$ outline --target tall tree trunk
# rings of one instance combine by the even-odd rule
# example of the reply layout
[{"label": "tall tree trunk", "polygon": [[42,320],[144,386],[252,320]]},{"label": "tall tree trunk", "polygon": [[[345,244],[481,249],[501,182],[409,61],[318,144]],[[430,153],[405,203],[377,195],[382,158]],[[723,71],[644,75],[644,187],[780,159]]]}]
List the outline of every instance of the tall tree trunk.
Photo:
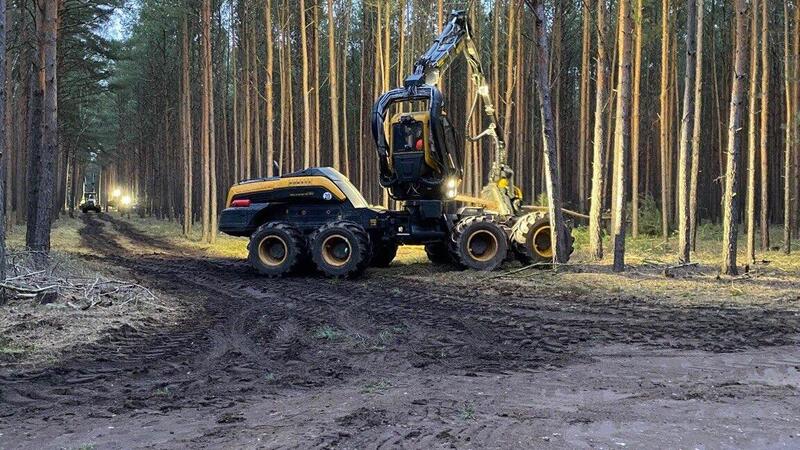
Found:
[{"label": "tall tree trunk", "polygon": [[44,0],[39,2],[36,8],[36,25],[38,33],[38,81],[36,90],[41,97],[39,131],[40,140],[36,162],[34,179],[28,181],[37,184],[36,195],[29,199],[29,217],[26,244],[28,248],[36,252],[50,252],[50,231],[52,220],[52,208],[55,184],[55,160],[58,150],[58,127],[57,112],[58,98],[56,61],[57,53],[58,0]]},{"label": "tall tree trunk", "polygon": [[265,36],[266,56],[265,77],[264,81],[265,85],[266,115],[265,135],[266,143],[266,174],[271,177],[274,173],[274,150],[275,146],[274,141],[274,84],[273,80],[274,70],[274,48],[273,35],[272,12],[272,5],[271,0],[266,0],[264,6],[264,18]]},{"label": "tall tree trunk", "polygon": [[8,157],[6,154],[6,141],[7,137],[6,120],[6,103],[7,99],[6,92],[8,88],[6,84],[6,72],[7,68],[6,49],[6,0],[0,0],[0,282],[4,282],[6,278],[6,193],[6,168]]},{"label": "tall tree trunk", "polygon": [[192,200],[193,196],[192,189],[192,178],[193,143],[191,114],[192,104],[191,100],[189,40],[188,23],[188,13],[184,13],[182,24],[182,71],[181,94],[181,119],[183,154],[183,232],[185,236],[189,236],[192,228]]},{"label": "tall tree trunk", "polygon": [[735,0],[736,27],[735,32],[735,52],[733,80],[731,90],[731,97],[729,121],[725,183],[725,191],[723,201],[723,260],[721,270],[725,275],[736,275],[738,271],[737,266],[738,196],[738,161],[741,143],[740,135],[744,92],[745,88],[747,51],[747,38],[748,6],[746,0]]},{"label": "tall tree trunk", "polygon": [[591,0],[582,1],[581,15],[582,21],[582,40],[581,63],[580,92],[579,142],[578,147],[578,204],[581,211],[586,210],[586,193],[587,171],[588,137],[590,124],[589,117],[589,100],[590,94],[589,90],[590,82],[589,84],[590,61],[589,55],[591,50]]},{"label": "tall tree trunk", "polygon": [[536,73],[536,83],[539,100],[542,125],[543,153],[548,201],[548,209],[550,220],[554,264],[567,263],[570,254],[571,238],[564,221],[562,208],[561,183],[556,151],[555,131],[553,127],[553,114],[550,94],[551,86],[549,76],[548,34],[546,30],[546,19],[543,0],[527,0],[535,15],[537,56]]},{"label": "tall tree trunk", "polygon": [[301,58],[302,64],[301,69],[303,108],[303,128],[302,132],[303,146],[303,167],[310,167],[312,163],[312,159],[311,148],[312,144],[311,115],[310,90],[308,48],[306,12],[305,0],[300,0],[300,7],[299,11],[300,19],[301,49]]},{"label": "tall tree trunk", "polygon": [[634,18],[635,22],[634,29],[634,39],[635,43],[633,73],[633,96],[631,150],[631,183],[632,191],[631,195],[632,215],[631,219],[632,237],[637,238],[639,234],[639,170],[640,140],[641,82],[642,48],[643,34],[642,30],[643,12],[643,0],[636,0],[636,12]]},{"label": "tall tree trunk", "polygon": [[757,5],[757,0],[752,0],[751,8],[750,45],[750,55],[749,59],[750,67],[749,83],[748,124],[747,174],[746,211],[746,224],[747,260],[748,264],[755,262],[756,207],[756,163],[758,150],[757,145],[757,107],[758,65],[759,49],[758,45],[759,33],[759,9]]},{"label": "tall tree trunk", "polygon": [[337,65],[335,36],[334,9],[334,5],[333,0],[327,0],[328,32],[329,73],[331,115],[332,135],[332,141],[331,150],[333,154],[332,162],[334,168],[341,169],[340,154],[339,115],[339,100],[338,96],[339,88],[337,76]]},{"label": "tall tree trunk", "polygon": [[210,242],[212,233],[211,224],[211,147],[212,143],[211,130],[213,124],[211,115],[213,88],[212,82],[211,39],[211,26],[210,17],[211,11],[210,0],[203,0],[202,4],[201,19],[202,46],[201,50],[202,58],[202,79],[201,150],[202,222],[202,238],[204,242]]},{"label": "tall tree trunk", "polygon": [[603,230],[602,223],[602,214],[604,202],[605,182],[605,163],[606,159],[605,132],[606,134],[604,115],[608,100],[606,81],[608,73],[606,50],[605,14],[606,8],[606,2],[597,0],[597,53],[596,90],[594,120],[592,182],[589,225],[590,253],[594,259],[599,260],[603,259],[602,234]]},{"label": "tall tree trunk", "polygon": [[692,145],[695,110],[696,48],[696,24],[697,7],[696,0],[687,0],[686,62],[683,102],[683,107],[678,169],[678,202],[679,212],[678,217],[679,239],[679,260],[684,263],[690,262],[691,242],[690,207],[689,198],[692,154],[696,151]]},{"label": "tall tree trunk", "polygon": [[696,251],[696,242],[698,219],[698,188],[700,168],[700,154],[702,149],[701,140],[702,133],[703,73],[703,54],[704,4],[703,0],[695,0],[697,3],[697,27],[695,73],[695,93],[694,97],[695,103],[695,108],[692,143],[690,188],[689,199],[690,231],[692,245],[692,249]]},{"label": "tall tree trunk", "polygon": [[620,0],[619,5],[619,60],[617,89],[616,119],[614,146],[614,162],[613,181],[615,185],[612,212],[612,245],[614,258],[613,269],[616,272],[624,271],[626,221],[625,217],[626,207],[626,175],[630,141],[630,111],[631,89],[631,32],[632,24],[630,4],[630,0]]},{"label": "tall tree trunk", "polygon": [[669,61],[670,51],[670,34],[669,17],[670,13],[669,0],[662,0],[661,61],[660,118],[659,116],[660,132],[661,178],[661,200],[662,234],[666,241],[669,236],[670,177],[668,156],[670,152],[669,143],[670,128],[669,123],[669,89],[670,67]]},{"label": "tall tree trunk", "polygon": [[768,0],[761,0],[762,13],[761,42],[761,62],[762,66],[761,79],[761,87],[760,144],[760,220],[761,250],[764,251],[768,250],[770,245],[769,230],[769,152],[768,148],[769,102],[770,93],[769,88],[770,67],[769,54],[769,29],[770,19],[768,7]]},{"label": "tall tree trunk", "polygon": [[791,20],[789,12],[788,2],[784,2],[784,68],[786,115],[785,140],[784,163],[784,234],[783,250],[787,255],[792,253],[792,210],[793,206],[792,197],[792,185],[794,177],[793,162],[793,124],[795,119],[794,114],[794,104],[792,80],[794,66],[791,60],[790,39],[792,29],[790,25]]},{"label": "tall tree trunk", "polygon": [[[514,36],[517,32],[515,28],[518,4],[512,0],[508,4],[507,46],[506,47],[507,56],[506,65],[506,80],[505,103],[503,128],[504,134],[503,138],[506,143],[510,142],[512,127],[511,128],[512,112],[512,101],[514,82],[514,67],[515,63],[514,58],[515,53],[513,48]],[[548,71],[549,64],[544,68]],[[545,47],[545,53],[549,49]],[[516,146],[517,142],[512,144]]]}]

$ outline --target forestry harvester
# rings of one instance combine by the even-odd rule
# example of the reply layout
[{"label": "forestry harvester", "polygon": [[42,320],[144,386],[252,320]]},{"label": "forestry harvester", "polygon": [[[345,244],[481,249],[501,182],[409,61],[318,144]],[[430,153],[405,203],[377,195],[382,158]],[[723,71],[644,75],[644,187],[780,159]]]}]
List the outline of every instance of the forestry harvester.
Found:
[{"label": "forestry harvester", "polygon": [[[386,267],[394,259],[399,245],[423,245],[430,260],[435,263],[448,263],[479,270],[494,270],[511,256],[525,262],[547,262],[552,260],[551,233],[548,215],[522,206],[521,192],[513,182],[513,172],[507,164],[507,153],[476,47],[472,39],[466,11],[453,12],[442,32],[423,56],[415,64],[403,87],[388,91],[377,100],[372,113],[372,129],[377,149],[380,183],[394,200],[401,202],[403,209],[393,210],[369,205],[357,188],[342,174],[330,167],[311,168],[274,177],[242,181],[229,189],[225,210],[221,213],[220,230],[230,235],[249,237],[249,262],[261,273],[268,276],[283,276],[313,261],[317,269],[330,277],[356,277],[369,266]],[[463,174],[461,142],[457,137],[444,109],[444,99],[437,86],[440,76],[459,53],[464,54],[472,70],[472,78],[489,127],[469,140],[491,139],[494,152],[488,183],[482,190],[480,199],[458,195]]]}]

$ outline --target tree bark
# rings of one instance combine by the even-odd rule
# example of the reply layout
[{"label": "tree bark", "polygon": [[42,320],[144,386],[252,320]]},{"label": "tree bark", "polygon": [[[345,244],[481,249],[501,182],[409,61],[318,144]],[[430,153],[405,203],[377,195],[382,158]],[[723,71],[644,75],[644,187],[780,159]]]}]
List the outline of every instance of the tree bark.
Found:
[{"label": "tree bark", "polygon": [[643,10],[643,0],[636,0],[636,12],[634,18],[634,38],[635,44],[633,70],[633,96],[631,147],[631,230],[633,238],[638,238],[639,232],[639,166],[640,144],[641,82],[642,51],[643,31],[642,33]]},{"label": "tree bark", "polygon": [[725,191],[723,199],[723,247],[721,272],[727,275],[737,275],[738,271],[737,266],[738,196],[738,161],[741,143],[740,134],[741,128],[744,90],[747,76],[746,69],[748,6],[746,0],[735,0],[736,27],[735,32],[735,51],[733,80],[731,88],[731,98],[729,120],[725,182]]},{"label": "tree bark", "polygon": [[761,0],[762,13],[761,42],[761,86],[760,91],[761,95],[760,136],[760,220],[761,251],[767,251],[770,245],[769,230],[769,152],[768,146],[769,104],[769,81],[770,76],[769,45],[769,29],[770,19],[768,7],[768,0]]},{"label": "tree bark", "polygon": [[669,62],[670,48],[670,34],[669,17],[670,13],[669,0],[662,0],[662,13],[661,18],[662,22],[661,37],[661,73],[660,96],[660,115],[659,119],[660,129],[661,185],[661,201],[662,235],[666,241],[669,237],[670,175],[668,169],[669,164],[668,157],[670,152],[669,143],[670,128],[669,123],[669,90],[670,66]]},{"label": "tree bark", "polygon": [[[41,257],[50,250],[50,231],[52,220],[52,207],[55,184],[55,160],[58,149],[58,123],[57,116],[58,96],[56,63],[57,51],[58,0],[42,0],[36,7],[36,24],[38,35],[38,58],[36,95],[40,96],[39,110],[40,121],[35,123],[40,128],[36,132],[40,138],[36,150],[38,158],[32,159],[34,175],[28,182],[36,184],[35,195],[29,198],[29,216],[26,243],[27,247]],[[39,263],[44,262],[44,258],[37,258]]]},{"label": "tree bark", "polygon": [[697,3],[697,15],[695,77],[694,95],[695,109],[692,140],[691,171],[689,199],[689,211],[690,233],[692,246],[692,250],[696,250],[696,242],[698,219],[698,186],[699,182],[702,127],[703,81],[703,54],[704,4],[703,0],[695,0]]},{"label": "tree bark", "polygon": [[266,145],[266,172],[267,176],[273,176],[274,172],[274,149],[275,145],[274,130],[274,84],[273,80],[274,70],[274,50],[272,16],[272,5],[271,0],[266,0],[264,6],[264,18],[265,36],[266,56],[265,77],[264,81],[265,85],[266,117],[265,133]]},{"label": "tree bark", "polygon": [[793,161],[793,140],[794,106],[792,79],[793,64],[791,60],[790,39],[791,34],[790,18],[788,2],[784,2],[784,68],[786,115],[784,160],[784,184],[783,188],[784,200],[784,233],[783,252],[791,255],[792,245],[792,210],[793,206],[792,197],[792,182],[794,178]]},{"label": "tree bark", "polygon": [[619,7],[619,60],[617,90],[616,118],[614,146],[614,162],[613,181],[615,185],[612,212],[612,244],[614,257],[613,268],[615,272],[625,271],[625,233],[626,221],[625,217],[626,207],[626,174],[630,140],[630,111],[631,89],[631,27],[630,0],[620,0]]},{"label": "tree bark", "polygon": [[312,163],[311,147],[312,143],[311,116],[310,89],[308,48],[306,12],[305,0],[300,0],[300,7],[299,11],[300,19],[301,49],[301,59],[302,63],[301,72],[302,85],[303,107],[303,128],[302,132],[303,146],[303,167],[310,167]]},{"label": "tree bark", "polygon": [[188,20],[188,12],[184,12],[182,24],[182,54],[181,119],[183,155],[183,232],[185,236],[189,236],[192,228],[193,216],[192,206],[193,192],[192,187],[193,179],[192,165],[193,153],[193,138],[192,134],[191,105],[190,66]]},{"label": "tree bark", "polygon": [[757,132],[757,98],[758,64],[759,50],[758,46],[759,32],[759,9],[757,5],[757,0],[752,0],[751,13],[750,40],[750,51],[749,60],[750,64],[748,110],[748,135],[747,164],[746,223],[747,263],[755,263],[756,206],[756,188]]},{"label": "tree bark", "polygon": [[6,92],[7,91],[6,78],[7,61],[6,56],[6,0],[0,0],[0,281],[5,281],[6,277],[6,204],[5,200],[6,196],[6,168],[8,157],[6,154],[7,131],[6,126],[6,103],[7,99]]},{"label": "tree bark", "polygon": [[579,122],[578,165],[578,204],[581,211],[585,211],[586,199],[587,165],[589,122],[589,98],[590,94],[589,89],[590,84],[589,79],[590,63],[589,56],[591,49],[591,0],[582,1],[582,39],[581,62],[580,93],[580,115]]},{"label": "tree bark", "polygon": [[679,261],[683,263],[690,263],[691,241],[690,206],[689,200],[691,162],[694,151],[692,144],[695,111],[696,47],[696,23],[697,7],[696,0],[687,0],[686,64],[683,101],[683,110],[678,168],[678,198],[679,212],[678,216],[679,242]]},{"label": "tree bark", "polygon": [[543,0],[526,0],[534,11],[536,30],[535,34],[537,50],[536,81],[542,125],[543,153],[548,201],[548,208],[551,230],[551,240],[553,248],[553,261],[557,264],[567,263],[569,257],[571,244],[571,238],[565,224],[562,210],[561,183],[558,162],[556,158],[556,152],[555,131],[553,127],[553,114],[550,94],[551,86],[549,77],[548,34],[545,27],[546,23]]},{"label": "tree bark", "polygon": [[608,101],[608,95],[606,83],[608,72],[605,36],[605,14],[606,6],[604,1],[597,1],[597,51],[596,90],[594,118],[593,155],[592,172],[593,170],[590,204],[589,233],[590,243],[590,253],[595,260],[601,260],[603,256],[602,235],[603,230],[601,217],[604,203],[605,183],[605,165],[606,157],[604,112]]},{"label": "tree bark", "polygon": [[339,100],[338,96],[339,88],[337,74],[337,63],[335,43],[334,5],[333,0],[327,0],[328,32],[329,73],[331,115],[332,135],[332,141],[331,150],[333,154],[333,167],[337,169],[341,169],[340,154],[339,115]]}]

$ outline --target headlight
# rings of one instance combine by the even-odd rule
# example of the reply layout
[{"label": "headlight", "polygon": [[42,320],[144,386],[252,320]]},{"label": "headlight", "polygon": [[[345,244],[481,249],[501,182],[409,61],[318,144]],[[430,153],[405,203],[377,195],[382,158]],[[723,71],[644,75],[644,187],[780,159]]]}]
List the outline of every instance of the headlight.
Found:
[{"label": "headlight", "polygon": [[114,189],[112,193],[112,197],[116,198],[120,196],[121,194],[121,190],[117,188],[118,189]]},{"label": "headlight", "polygon": [[126,206],[127,206],[131,205],[132,201],[131,197],[126,195],[127,196],[122,197],[122,204]]}]

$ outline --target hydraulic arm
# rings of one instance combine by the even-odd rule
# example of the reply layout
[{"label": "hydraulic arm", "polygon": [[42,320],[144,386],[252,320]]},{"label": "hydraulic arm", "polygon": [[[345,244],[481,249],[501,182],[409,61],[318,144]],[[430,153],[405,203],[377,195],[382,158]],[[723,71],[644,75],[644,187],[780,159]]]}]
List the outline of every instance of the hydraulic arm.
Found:
[{"label": "hydraulic arm", "polygon": [[[404,81],[404,86],[387,92],[378,100],[373,111],[373,134],[376,141],[382,186],[389,188],[395,199],[404,200],[427,198],[455,197],[455,185],[461,181],[462,171],[461,150],[446,116],[442,94],[438,89],[439,80],[456,57],[463,54],[471,68],[471,81],[475,86],[477,94],[469,112],[467,123],[474,112],[480,97],[487,127],[477,135],[470,137],[467,126],[466,137],[472,142],[487,138],[491,140],[493,151],[493,160],[489,175],[492,185],[502,194],[494,199],[506,213],[515,213],[519,205],[518,192],[513,183],[513,172],[507,164],[507,151],[480,59],[479,51],[472,38],[466,10],[451,13],[450,19],[432,45],[414,64],[413,71]],[[390,107],[397,104],[427,102],[427,111],[395,115],[390,122],[388,142],[385,123]],[[413,152],[422,152],[415,156]]]}]

